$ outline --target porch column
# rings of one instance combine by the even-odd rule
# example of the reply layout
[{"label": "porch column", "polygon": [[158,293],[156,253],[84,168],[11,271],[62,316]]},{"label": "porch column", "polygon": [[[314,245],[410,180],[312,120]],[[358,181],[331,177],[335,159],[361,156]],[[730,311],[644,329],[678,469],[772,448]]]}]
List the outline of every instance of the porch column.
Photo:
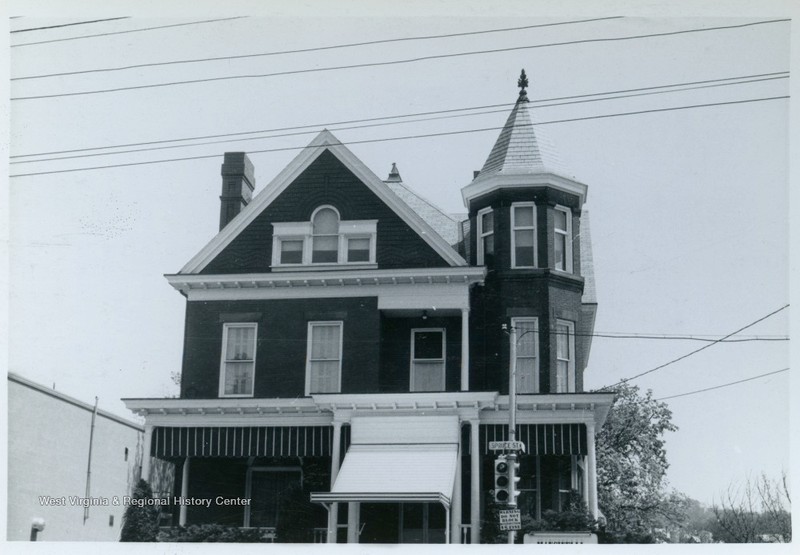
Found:
[{"label": "porch column", "polygon": [[140,478],[149,482],[150,466],[150,460],[153,426],[151,425],[144,425],[144,444],[141,467],[141,474]]},{"label": "porch column", "polygon": [[471,461],[471,511],[470,515],[471,533],[471,543],[476,544],[480,543],[480,523],[481,519],[480,512],[480,456],[479,433],[479,420],[470,420],[471,434],[470,439]]},{"label": "porch column", "polygon": [[347,539],[347,543],[359,543],[360,513],[360,502],[348,502],[348,518]]},{"label": "porch column", "polygon": [[461,438],[459,438],[459,448],[457,454],[457,463],[455,473],[454,489],[451,502],[451,524],[450,543],[457,544],[461,543],[462,502],[462,472],[461,455],[462,453]]},{"label": "porch column", "polygon": [[583,472],[582,475],[582,498],[588,509],[589,503],[589,499],[588,495],[589,489],[589,483],[588,460],[588,455],[583,456],[582,467]]},{"label": "porch column", "polygon": [[597,484],[596,469],[595,434],[595,422],[592,420],[586,423],[587,433],[588,455],[587,453],[588,465],[587,473],[588,475],[588,508],[593,518],[597,519],[598,515]]},{"label": "porch column", "polygon": [[461,391],[469,391],[469,308],[462,308],[461,331]]},{"label": "porch column", "polygon": [[[330,485],[332,489],[337,477],[340,464],[341,452],[340,454],[341,436],[341,422],[333,421],[333,441],[332,450],[331,473]],[[328,513],[328,522],[327,543],[337,543],[338,519],[338,503],[334,502],[330,506]]]},{"label": "porch column", "polygon": [[[189,480],[190,462],[190,458],[187,456],[184,461],[183,465],[181,483],[181,493],[182,501],[185,501],[189,495],[189,490],[188,486]],[[179,512],[179,526],[185,526],[187,521],[187,516],[188,506],[185,502],[180,505]]]}]

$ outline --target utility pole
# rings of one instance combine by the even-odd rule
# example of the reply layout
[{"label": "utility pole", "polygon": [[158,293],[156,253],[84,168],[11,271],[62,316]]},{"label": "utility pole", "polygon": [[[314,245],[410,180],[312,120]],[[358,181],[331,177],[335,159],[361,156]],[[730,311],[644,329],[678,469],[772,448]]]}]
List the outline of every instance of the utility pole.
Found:
[{"label": "utility pole", "polygon": [[[513,324],[509,326],[510,336],[510,354],[509,377],[509,441],[516,442],[516,339],[516,330]],[[509,502],[508,504],[511,509],[516,509],[517,505],[516,498],[516,480],[517,454],[516,450],[512,450],[507,457],[509,469]],[[513,544],[515,540],[515,530],[509,530],[508,535],[508,543]]]}]

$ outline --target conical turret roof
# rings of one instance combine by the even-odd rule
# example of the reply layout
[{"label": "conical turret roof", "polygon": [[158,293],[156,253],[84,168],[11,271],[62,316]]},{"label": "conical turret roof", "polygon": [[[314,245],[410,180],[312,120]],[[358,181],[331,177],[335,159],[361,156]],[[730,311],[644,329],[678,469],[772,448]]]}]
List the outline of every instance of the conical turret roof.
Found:
[{"label": "conical turret roof", "polygon": [[523,89],[483,167],[479,175],[483,178],[493,174],[510,175],[544,173],[553,173],[572,178],[573,173],[568,170],[559,156],[552,142],[542,127],[535,126],[528,109],[528,100]]}]

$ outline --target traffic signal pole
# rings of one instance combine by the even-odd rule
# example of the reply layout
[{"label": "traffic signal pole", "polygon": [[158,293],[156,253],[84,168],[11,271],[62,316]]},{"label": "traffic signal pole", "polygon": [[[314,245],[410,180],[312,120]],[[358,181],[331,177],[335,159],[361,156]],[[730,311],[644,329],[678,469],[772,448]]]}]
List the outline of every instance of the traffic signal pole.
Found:
[{"label": "traffic signal pole", "polygon": [[[509,377],[509,441],[516,441],[516,341],[517,343],[516,330],[513,324],[509,326],[510,336],[510,354]],[[517,508],[516,495],[516,484],[517,452],[513,449],[507,458],[509,465],[509,507],[513,509]],[[515,530],[510,530],[508,534],[508,543],[513,545],[515,538]]]}]

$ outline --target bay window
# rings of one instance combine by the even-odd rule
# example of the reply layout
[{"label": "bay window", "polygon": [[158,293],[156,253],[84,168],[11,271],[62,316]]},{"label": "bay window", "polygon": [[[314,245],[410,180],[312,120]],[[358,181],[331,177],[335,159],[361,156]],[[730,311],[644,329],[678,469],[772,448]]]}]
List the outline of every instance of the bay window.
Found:
[{"label": "bay window", "polygon": [[494,213],[492,208],[488,207],[477,212],[477,265],[484,265],[490,261],[494,254]]}]

